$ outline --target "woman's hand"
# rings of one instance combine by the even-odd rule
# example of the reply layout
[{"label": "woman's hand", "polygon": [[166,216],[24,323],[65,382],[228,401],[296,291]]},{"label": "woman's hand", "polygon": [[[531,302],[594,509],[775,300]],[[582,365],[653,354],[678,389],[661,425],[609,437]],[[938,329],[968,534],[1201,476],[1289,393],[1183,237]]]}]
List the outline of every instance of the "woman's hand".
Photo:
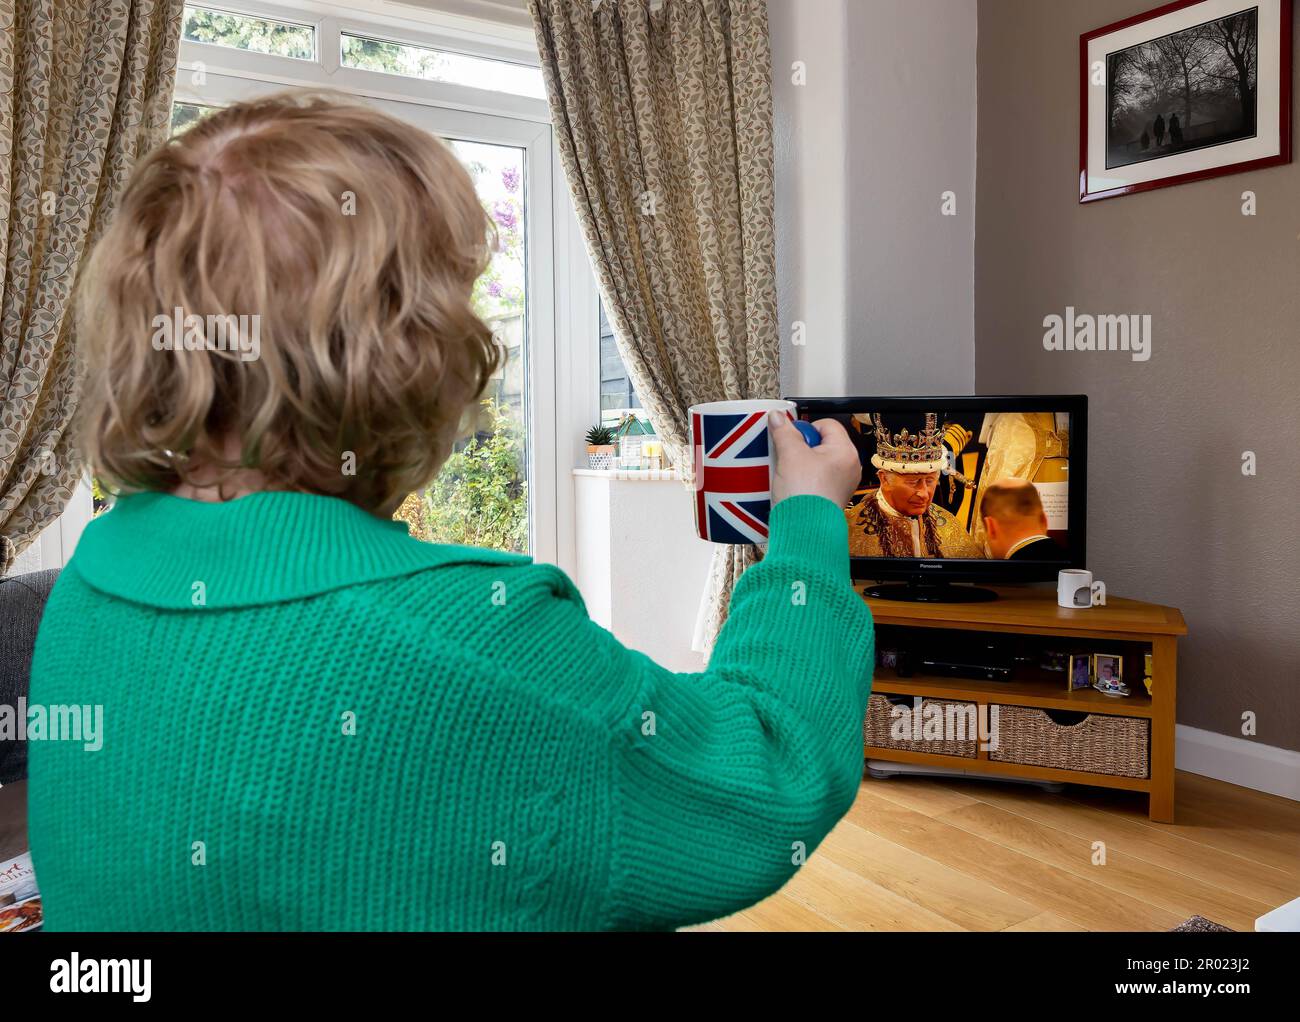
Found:
[{"label": "woman's hand", "polygon": [[776,470],[773,480],[773,502],[801,494],[824,496],[843,509],[857,488],[862,476],[862,468],[857,451],[843,426],[834,419],[821,419],[813,424],[822,438],[819,447],[809,447],[804,438],[783,412],[770,412],[769,427],[776,454]]}]

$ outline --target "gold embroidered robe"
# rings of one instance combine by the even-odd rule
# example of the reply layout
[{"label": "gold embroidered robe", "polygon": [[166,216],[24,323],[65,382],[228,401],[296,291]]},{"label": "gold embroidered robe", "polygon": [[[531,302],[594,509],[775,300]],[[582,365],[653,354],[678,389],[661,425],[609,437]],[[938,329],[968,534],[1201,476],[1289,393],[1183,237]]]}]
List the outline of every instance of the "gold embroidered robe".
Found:
[{"label": "gold embroidered robe", "polygon": [[[969,536],[954,516],[934,503],[925,513],[933,524],[938,543],[938,549],[927,543],[926,531],[920,517],[905,516],[892,509],[879,495],[879,489],[868,490],[860,503],[847,509],[850,555],[860,557],[885,557],[879,529],[883,527],[889,529],[896,555],[929,558],[981,558],[985,556],[982,546]],[[871,513],[870,508],[878,509],[878,514]]]}]

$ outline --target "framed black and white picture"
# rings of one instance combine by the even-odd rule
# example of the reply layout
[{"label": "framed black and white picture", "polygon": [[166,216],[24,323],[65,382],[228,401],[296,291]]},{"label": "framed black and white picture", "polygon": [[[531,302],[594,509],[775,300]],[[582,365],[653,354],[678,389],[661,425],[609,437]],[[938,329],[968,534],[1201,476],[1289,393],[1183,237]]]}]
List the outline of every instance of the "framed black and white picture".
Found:
[{"label": "framed black and white picture", "polygon": [[1081,36],[1080,202],[1086,202],[1290,162],[1291,154],[1292,0],[1181,0]]}]

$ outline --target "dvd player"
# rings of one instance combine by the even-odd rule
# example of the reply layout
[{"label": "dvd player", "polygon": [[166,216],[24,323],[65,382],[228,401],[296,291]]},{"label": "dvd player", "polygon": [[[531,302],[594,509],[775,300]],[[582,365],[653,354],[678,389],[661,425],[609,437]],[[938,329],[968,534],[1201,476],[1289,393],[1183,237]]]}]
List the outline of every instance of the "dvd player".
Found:
[{"label": "dvd player", "polygon": [[961,641],[944,641],[936,643],[934,649],[915,649],[911,658],[917,672],[924,675],[971,678],[986,680],[1007,681],[1011,679],[1015,662],[1012,648],[1007,643],[988,639],[963,636]]}]

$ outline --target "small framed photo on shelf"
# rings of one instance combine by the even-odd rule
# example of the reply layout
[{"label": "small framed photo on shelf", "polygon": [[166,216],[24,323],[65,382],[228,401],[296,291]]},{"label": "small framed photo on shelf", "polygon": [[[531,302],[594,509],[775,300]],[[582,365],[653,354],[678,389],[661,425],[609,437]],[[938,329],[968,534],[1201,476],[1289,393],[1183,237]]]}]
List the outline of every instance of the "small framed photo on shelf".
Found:
[{"label": "small framed photo on shelf", "polygon": [[1122,679],[1122,655],[1094,653],[1092,657],[1093,681],[1093,688],[1108,696],[1128,696],[1130,691]]},{"label": "small framed photo on shelf", "polygon": [[1091,657],[1087,654],[1075,654],[1070,656],[1069,679],[1068,683],[1070,691],[1090,688],[1092,686]]}]

